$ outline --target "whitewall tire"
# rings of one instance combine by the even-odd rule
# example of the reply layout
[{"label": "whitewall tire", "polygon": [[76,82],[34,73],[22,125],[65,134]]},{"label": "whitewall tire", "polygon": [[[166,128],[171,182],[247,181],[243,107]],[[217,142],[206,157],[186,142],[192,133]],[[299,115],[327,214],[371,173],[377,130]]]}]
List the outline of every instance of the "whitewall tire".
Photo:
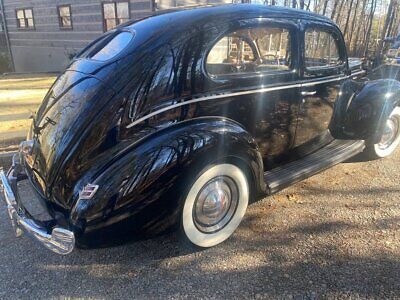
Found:
[{"label": "whitewall tire", "polygon": [[187,240],[194,245],[201,248],[208,248],[220,244],[231,236],[239,225],[245,214],[248,205],[249,197],[249,185],[245,174],[240,168],[232,164],[220,164],[211,167],[202,172],[193,183],[188,193],[184,202],[181,219],[181,224],[182,232]]},{"label": "whitewall tire", "polygon": [[384,132],[379,143],[368,146],[368,150],[372,158],[384,158],[390,156],[396,149],[400,143],[400,107],[396,107],[391,114],[386,122],[386,125],[384,129]]}]

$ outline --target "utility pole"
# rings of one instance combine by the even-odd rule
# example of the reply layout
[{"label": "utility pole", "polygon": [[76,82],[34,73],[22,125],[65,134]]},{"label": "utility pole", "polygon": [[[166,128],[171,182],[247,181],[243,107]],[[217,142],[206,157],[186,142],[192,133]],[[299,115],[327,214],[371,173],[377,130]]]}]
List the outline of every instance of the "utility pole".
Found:
[{"label": "utility pole", "polygon": [[15,72],[15,66],[12,52],[9,38],[8,29],[6,21],[5,11],[4,8],[4,4],[3,0],[0,0],[0,9],[3,28],[5,35],[6,43],[9,54],[9,56],[11,64],[11,68],[12,72]]}]

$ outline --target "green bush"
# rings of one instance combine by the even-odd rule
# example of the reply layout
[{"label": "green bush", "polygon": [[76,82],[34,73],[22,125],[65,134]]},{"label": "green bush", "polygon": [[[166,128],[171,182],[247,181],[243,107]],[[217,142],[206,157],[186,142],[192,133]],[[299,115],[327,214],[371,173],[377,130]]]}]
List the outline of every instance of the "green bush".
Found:
[{"label": "green bush", "polygon": [[7,54],[8,53],[0,52],[0,74],[11,71],[11,67],[9,58]]}]

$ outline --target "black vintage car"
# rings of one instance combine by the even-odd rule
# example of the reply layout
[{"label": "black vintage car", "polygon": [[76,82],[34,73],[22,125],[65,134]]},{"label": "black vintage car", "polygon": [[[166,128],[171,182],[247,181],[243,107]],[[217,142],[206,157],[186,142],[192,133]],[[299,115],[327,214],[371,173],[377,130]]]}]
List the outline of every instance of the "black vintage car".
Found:
[{"label": "black vintage car", "polygon": [[[27,141],[22,143],[9,172],[0,174],[8,210],[17,235],[27,232],[51,250],[61,254],[68,254],[76,247],[99,247],[133,238],[158,234],[172,228],[178,229],[184,241],[201,248],[214,246],[226,240],[240,224],[249,202],[259,199],[361,153],[370,158],[385,157],[392,153],[400,141],[400,82],[383,78],[368,79],[357,60],[348,60],[342,33],[334,23],[325,17],[302,11],[284,8],[250,5],[227,5],[165,11],[138,21],[129,22],[105,34],[82,51],[50,89],[35,117]],[[42,203],[46,213],[33,214],[18,192],[22,183],[31,190],[29,201]]]}]

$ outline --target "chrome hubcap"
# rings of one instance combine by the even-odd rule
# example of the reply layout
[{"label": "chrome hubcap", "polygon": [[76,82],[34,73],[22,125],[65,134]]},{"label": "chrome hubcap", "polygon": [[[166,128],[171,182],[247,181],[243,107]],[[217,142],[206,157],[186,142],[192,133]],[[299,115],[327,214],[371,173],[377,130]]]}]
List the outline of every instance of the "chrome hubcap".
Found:
[{"label": "chrome hubcap", "polygon": [[378,145],[380,149],[384,150],[390,147],[397,138],[399,133],[399,128],[400,124],[399,119],[395,117],[392,117],[387,120],[383,135],[382,136],[381,140]]},{"label": "chrome hubcap", "polygon": [[239,196],[238,188],[233,180],[226,176],[222,176],[213,179],[206,184],[199,193],[196,199],[194,206],[193,216],[196,227],[201,231],[207,233],[213,233],[223,228],[231,219],[234,214],[238,204]]}]

